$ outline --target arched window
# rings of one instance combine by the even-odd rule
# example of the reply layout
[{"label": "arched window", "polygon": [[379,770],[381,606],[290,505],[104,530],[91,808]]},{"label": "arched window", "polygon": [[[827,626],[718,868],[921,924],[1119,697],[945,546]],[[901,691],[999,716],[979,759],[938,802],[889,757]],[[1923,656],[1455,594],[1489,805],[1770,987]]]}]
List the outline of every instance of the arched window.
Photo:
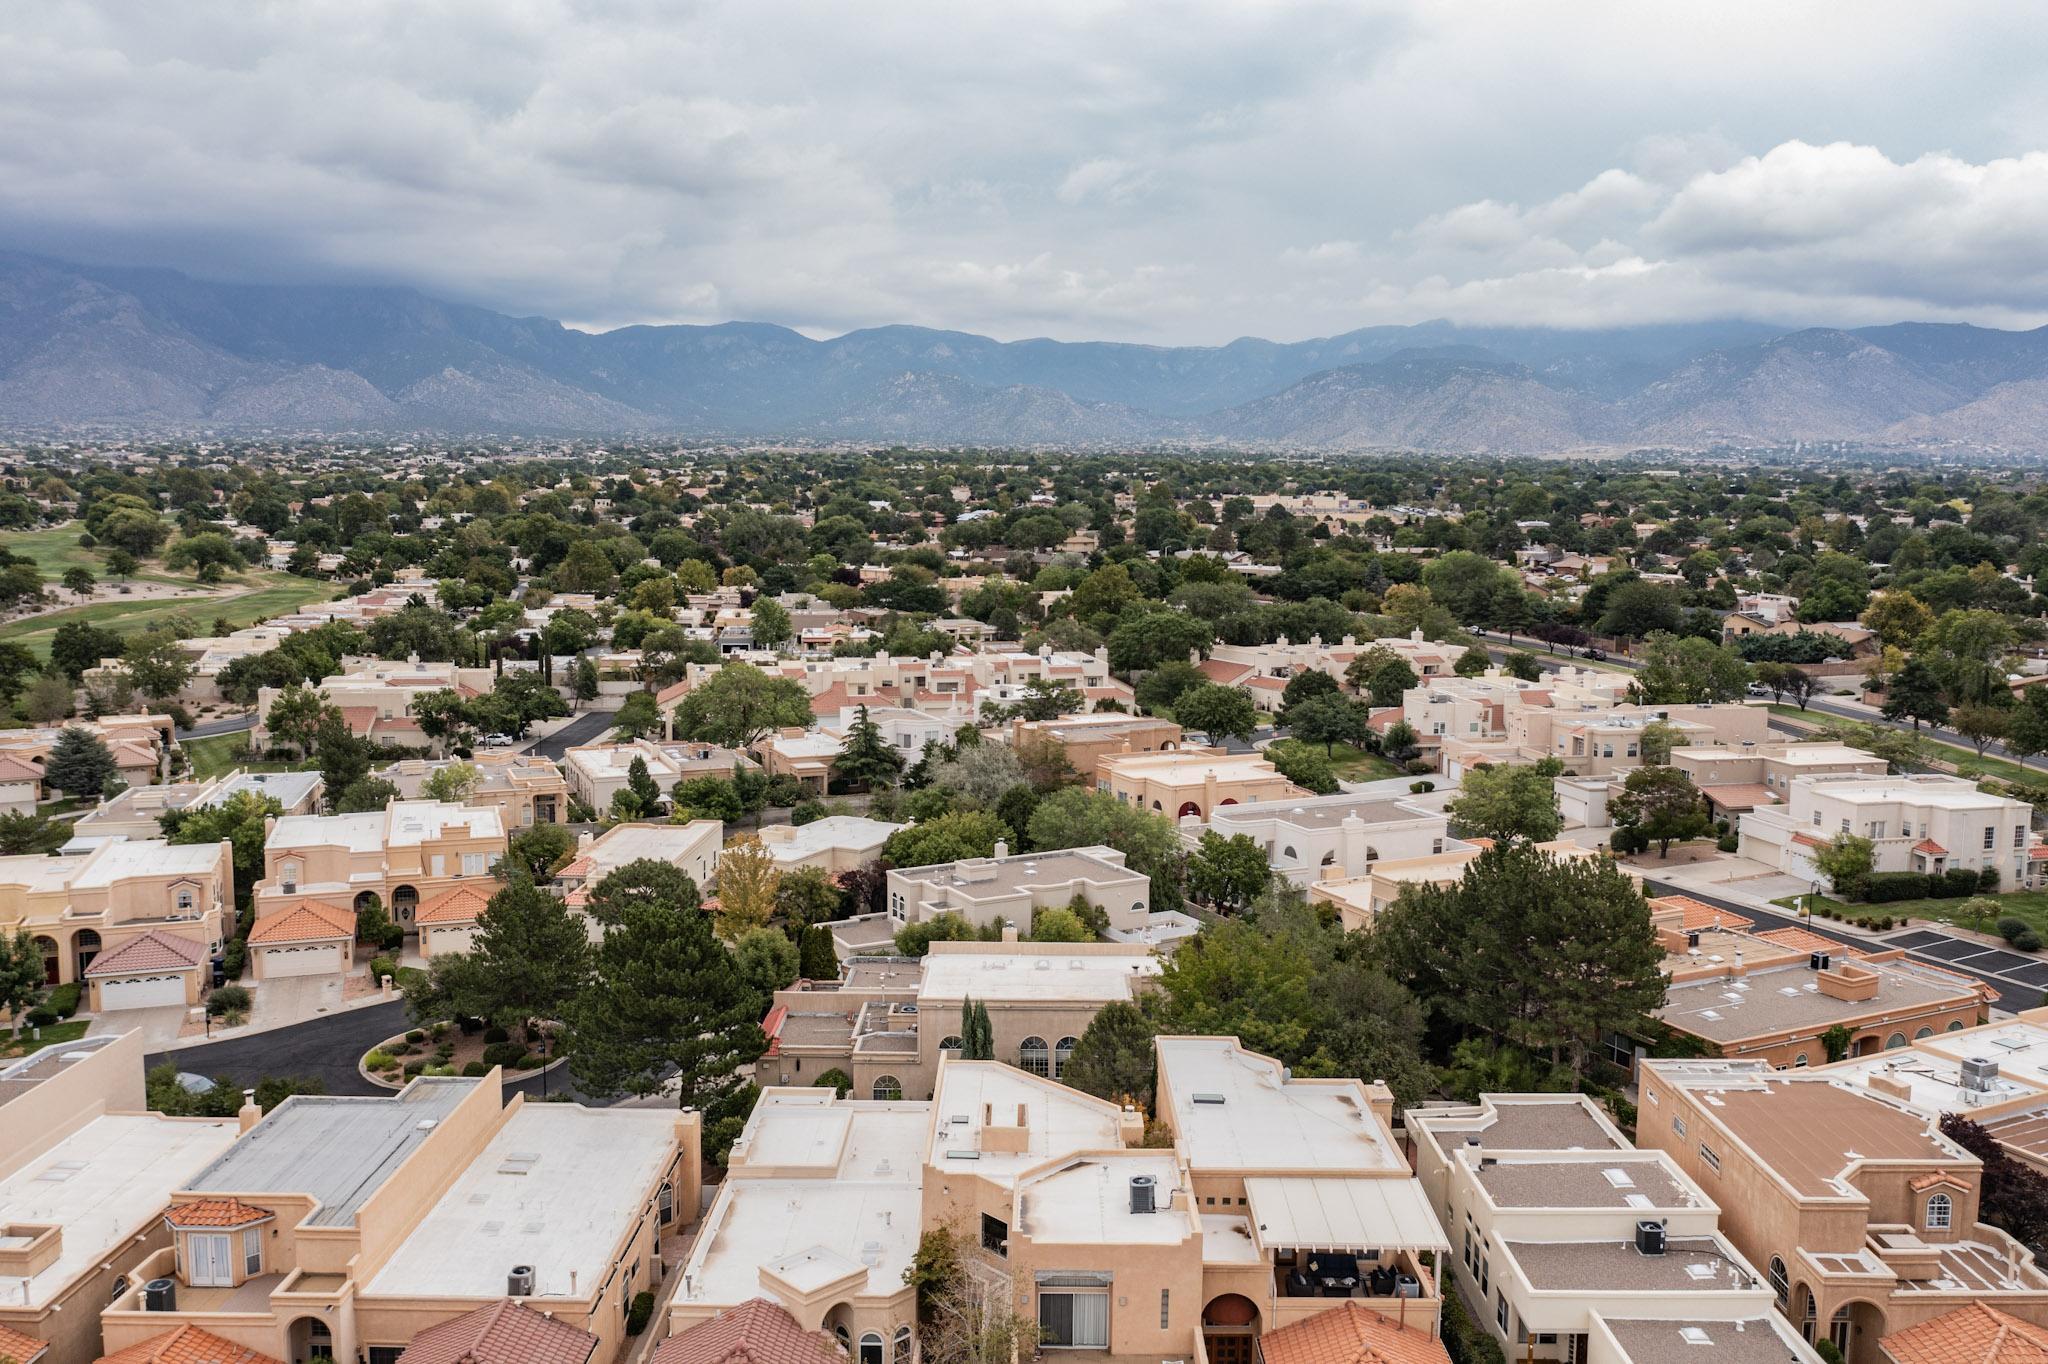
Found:
[{"label": "arched window", "polygon": [[1374,847],[1369,845],[1365,852],[1365,862],[1369,866],[1379,860],[1380,856],[1378,850]]},{"label": "arched window", "polygon": [[1810,1064],[1807,1053],[1801,1053],[1796,1055],[1794,1063],[1794,1068],[1805,1068]]},{"label": "arched window", "polygon": [[959,1035],[952,1035],[943,1039],[940,1044],[940,1051],[957,1051],[961,1048],[962,1040]]},{"label": "arched window", "polygon": [[1903,1032],[1895,1032],[1888,1036],[1884,1045],[1886,1050],[1904,1048],[1909,1040]]},{"label": "arched window", "polygon": [[1324,853],[1319,865],[1326,866],[1332,865],[1335,861],[1336,857],[1334,850]]},{"label": "arched window", "polygon": [[892,1075],[884,1075],[876,1077],[872,1086],[872,1098],[877,1101],[899,1101],[904,1097],[900,1080]]},{"label": "arched window", "polygon": [[1925,1039],[1934,1036],[1932,1026],[1923,1026],[1915,1032],[1915,1040]]},{"label": "arched window", "polygon": [[1296,849],[1291,845],[1284,848],[1282,854],[1286,859],[1293,860],[1297,858]]},{"label": "arched window", "polygon": [[1060,1038],[1055,1047],[1052,1073],[1054,1078],[1061,1078],[1070,1060],[1078,1039],[1071,1036]]},{"label": "arched window", "polygon": [[1954,1032],[1963,1030],[1965,1025],[1961,1020],[1950,1021],[1945,1030],[1949,1032]]},{"label": "arched window", "polygon": [[879,1333],[869,1332],[862,1335],[860,1342],[859,1364],[884,1364],[884,1341]]},{"label": "arched window", "polygon": [[287,894],[297,893],[301,865],[297,861],[288,860],[280,864],[279,873],[282,889]]},{"label": "arched window", "polygon": [[1768,1267],[1768,1275],[1781,1310],[1789,1299],[1789,1279],[1785,1263],[1780,1257],[1773,1255],[1770,1259]]},{"label": "arched window", "polygon": [[1050,1048],[1042,1037],[1032,1036],[1024,1039],[1019,1046],[1019,1068],[1036,1075],[1045,1076],[1050,1075]]},{"label": "arched window", "polygon": [[1952,1224],[1952,1199],[1944,1193],[1936,1193],[1928,1198],[1926,1208],[1925,1227],[1930,1230],[1949,1230]]},{"label": "arched window", "polygon": [[912,1354],[912,1331],[908,1325],[898,1326],[894,1334],[892,1358],[891,1364],[911,1364]]},{"label": "arched window", "polygon": [[850,1332],[844,1322],[834,1323],[833,1329],[843,1348],[851,1350],[852,1342]]}]

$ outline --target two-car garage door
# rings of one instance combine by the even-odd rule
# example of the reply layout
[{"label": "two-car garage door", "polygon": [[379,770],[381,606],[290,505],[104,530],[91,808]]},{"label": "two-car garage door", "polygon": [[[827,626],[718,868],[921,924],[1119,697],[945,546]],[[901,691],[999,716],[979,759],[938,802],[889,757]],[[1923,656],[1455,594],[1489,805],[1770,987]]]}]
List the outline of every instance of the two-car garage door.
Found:
[{"label": "two-car garage door", "polygon": [[340,947],[335,943],[298,945],[262,948],[261,975],[265,978],[277,978],[340,973],[343,969]]},{"label": "two-car garage door", "polygon": [[187,1003],[186,979],[181,975],[166,975],[104,980],[100,987],[100,1002],[103,1010],[180,1005]]}]

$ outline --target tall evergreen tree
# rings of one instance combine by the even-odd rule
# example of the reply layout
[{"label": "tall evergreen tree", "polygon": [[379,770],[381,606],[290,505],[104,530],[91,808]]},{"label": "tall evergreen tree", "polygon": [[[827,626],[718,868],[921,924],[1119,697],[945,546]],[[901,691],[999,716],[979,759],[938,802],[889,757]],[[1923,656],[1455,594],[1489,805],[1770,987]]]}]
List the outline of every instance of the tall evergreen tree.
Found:
[{"label": "tall evergreen tree", "polygon": [[1156,1065],[1153,1041],[1156,1028],[1136,1004],[1117,1000],[1103,1007],[1083,1032],[1063,1072],[1064,1082],[1077,1089],[1111,1101],[1129,1098],[1149,1112],[1153,1102]]},{"label": "tall evergreen tree", "polygon": [[840,968],[830,928],[824,924],[814,924],[804,929],[800,943],[800,958],[799,973],[802,978],[814,981],[835,980],[839,978]]},{"label": "tall evergreen tree", "polygon": [[72,797],[99,796],[119,775],[118,768],[106,744],[94,732],[73,725],[62,731],[55,742],[45,766],[44,778],[48,785]]},{"label": "tall evergreen tree", "polygon": [[994,1060],[994,1046],[992,1026],[986,1005],[969,997],[963,1001],[960,1040],[960,1057],[964,1060]]},{"label": "tall evergreen tree", "polygon": [[480,967],[476,983],[481,996],[462,1011],[507,1028],[532,1020],[557,1021],[584,990],[591,972],[592,948],[580,919],[559,898],[536,886],[528,876],[516,871],[511,881],[491,897],[479,920],[469,953]]},{"label": "tall evergreen tree", "polygon": [[905,764],[901,755],[888,745],[878,725],[871,719],[868,708],[862,705],[848,730],[839,755],[834,759],[833,770],[841,779],[851,783],[872,787],[892,784],[901,774]]}]

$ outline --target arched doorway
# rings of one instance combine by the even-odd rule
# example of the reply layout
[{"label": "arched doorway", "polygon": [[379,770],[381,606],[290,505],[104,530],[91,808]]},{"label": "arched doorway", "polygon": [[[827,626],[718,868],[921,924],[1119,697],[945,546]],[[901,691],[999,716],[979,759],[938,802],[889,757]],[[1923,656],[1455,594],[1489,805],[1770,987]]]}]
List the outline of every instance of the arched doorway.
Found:
[{"label": "arched doorway", "polygon": [[87,970],[101,950],[102,942],[101,937],[95,930],[82,929],[73,938],[73,952],[75,963],[75,979],[83,980]]},{"label": "arched doorway", "polygon": [[1846,1359],[1857,1359],[1864,1350],[1872,1348],[1885,1332],[1883,1313],[1875,1304],[1859,1300],[1839,1306],[1832,1315],[1827,1328],[1827,1338],[1833,1342]]},{"label": "arched doorway", "polygon": [[1202,812],[1197,803],[1191,801],[1183,803],[1180,807],[1176,818],[1184,818],[1192,815],[1199,818]]},{"label": "arched doorway", "polygon": [[301,1317],[292,1322],[287,1335],[292,1364],[306,1364],[310,1361],[330,1361],[335,1358],[331,1331],[325,1322],[316,1317]]},{"label": "arched doorway", "polygon": [[381,901],[375,892],[369,891],[363,891],[355,896],[352,907],[358,914],[374,905],[381,907]]},{"label": "arched doorway", "polygon": [[35,947],[41,958],[44,972],[44,984],[52,986],[59,984],[61,976],[61,962],[58,944],[55,940],[47,936],[39,936],[34,939]]},{"label": "arched doorway", "polygon": [[409,885],[402,885],[393,889],[391,900],[391,915],[403,930],[410,932],[414,930],[416,913],[419,901],[419,893],[416,887]]},{"label": "arched doorway", "polygon": [[1212,1364],[1253,1364],[1257,1357],[1256,1342],[1259,1332],[1260,1316],[1256,1304],[1241,1294],[1223,1294],[1209,1302],[1202,1311],[1202,1323],[1206,1352]]}]

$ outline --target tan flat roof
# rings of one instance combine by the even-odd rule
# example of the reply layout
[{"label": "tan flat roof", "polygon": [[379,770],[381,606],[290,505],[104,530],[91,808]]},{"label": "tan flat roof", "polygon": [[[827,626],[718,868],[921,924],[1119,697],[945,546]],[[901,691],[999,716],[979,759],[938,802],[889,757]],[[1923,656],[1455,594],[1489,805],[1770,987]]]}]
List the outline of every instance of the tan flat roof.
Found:
[{"label": "tan flat roof", "polygon": [[1769,1078],[1758,1084],[1736,1088],[1692,1090],[1696,1096],[1712,1096],[1704,1111],[1747,1146],[1804,1197],[1838,1197],[1846,1191],[1837,1181],[1848,1167],[1863,1160],[1911,1160],[1960,1164],[1964,1160],[1929,1131],[1929,1120],[1895,1107],[1877,1097],[1828,1082]]}]

